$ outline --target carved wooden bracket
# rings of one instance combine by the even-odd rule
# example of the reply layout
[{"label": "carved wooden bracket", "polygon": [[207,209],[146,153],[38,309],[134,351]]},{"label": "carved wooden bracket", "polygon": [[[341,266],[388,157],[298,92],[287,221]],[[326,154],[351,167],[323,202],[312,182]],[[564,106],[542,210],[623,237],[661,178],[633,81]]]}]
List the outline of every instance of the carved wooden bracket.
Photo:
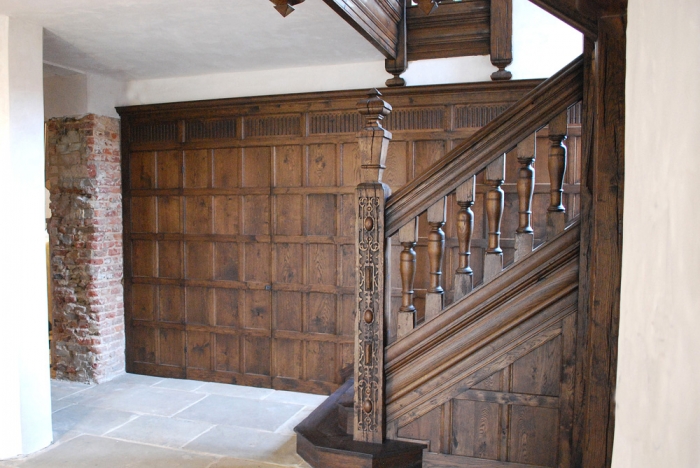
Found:
[{"label": "carved wooden bracket", "polygon": [[288,16],[291,13],[295,10],[293,6],[301,3],[305,0],[270,0],[275,6],[274,8],[284,17]]}]

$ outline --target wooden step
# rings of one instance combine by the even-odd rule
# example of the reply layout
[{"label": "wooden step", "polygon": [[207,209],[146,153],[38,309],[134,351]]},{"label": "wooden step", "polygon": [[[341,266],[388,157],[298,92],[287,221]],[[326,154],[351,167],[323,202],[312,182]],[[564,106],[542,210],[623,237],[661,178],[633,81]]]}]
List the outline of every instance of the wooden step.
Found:
[{"label": "wooden step", "polygon": [[[352,435],[345,429],[351,429],[353,425],[352,405],[348,405],[348,399],[352,403],[354,381],[350,379],[294,429],[297,434],[297,453],[314,468],[331,468],[335,467],[350,468],[418,468],[422,466],[422,454],[425,446],[421,444],[387,440],[382,444],[374,444],[354,441]],[[350,410],[348,418],[348,407]]]}]

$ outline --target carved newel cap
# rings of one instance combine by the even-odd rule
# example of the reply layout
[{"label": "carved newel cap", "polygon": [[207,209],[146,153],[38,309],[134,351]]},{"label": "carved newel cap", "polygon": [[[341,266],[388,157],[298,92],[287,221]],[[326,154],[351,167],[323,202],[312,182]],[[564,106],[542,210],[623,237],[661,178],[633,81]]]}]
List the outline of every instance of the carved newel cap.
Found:
[{"label": "carved newel cap", "polygon": [[368,94],[368,98],[358,102],[357,106],[359,113],[364,117],[364,127],[358,135],[362,172],[362,182],[381,182],[385,165],[388,143],[392,139],[392,134],[382,127],[382,120],[391,113],[393,107],[381,98],[382,94],[376,89],[371,89]]},{"label": "carved newel cap", "polygon": [[293,6],[301,3],[305,0],[270,0],[275,6],[274,8],[284,17],[288,16],[291,13],[295,10]]}]

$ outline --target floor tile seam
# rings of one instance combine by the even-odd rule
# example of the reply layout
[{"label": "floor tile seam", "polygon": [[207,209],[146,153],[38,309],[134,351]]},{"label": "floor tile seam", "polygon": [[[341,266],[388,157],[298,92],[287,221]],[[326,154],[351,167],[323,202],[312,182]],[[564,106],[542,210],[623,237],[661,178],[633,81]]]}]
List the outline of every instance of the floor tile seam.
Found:
[{"label": "floor tile seam", "polygon": [[213,424],[209,428],[203,431],[185,443],[180,446],[180,449],[187,450],[183,448],[195,440],[214,429],[217,425]]},{"label": "floor tile seam", "polygon": [[283,434],[278,434],[274,431],[270,431],[268,430],[250,427],[231,424],[212,423],[208,421],[194,420],[188,420],[180,418],[175,419],[181,420],[197,422],[204,422],[209,424],[213,424],[215,426],[220,426],[224,428],[233,429],[241,429],[258,432],[262,433],[261,436],[272,435],[285,435]]},{"label": "floor tile seam", "polygon": [[[293,415],[283,423],[274,431],[273,432],[277,434],[281,433],[277,431],[279,431],[283,428],[293,419],[298,415],[307,409],[306,408],[305,406]],[[293,428],[291,432],[295,432],[293,430]]]},{"label": "floor tile seam", "polygon": [[263,401],[266,397],[266,396],[261,398],[259,397],[253,397],[236,395],[232,395],[224,393],[210,392],[203,392],[195,390],[192,390],[191,393],[204,394],[212,396],[221,396],[233,398],[237,398],[258,401]]},{"label": "floor tile seam", "polygon": [[143,415],[137,415],[139,414],[129,412],[128,414],[131,414],[132,417],[127,421],[105,432],[98,436],[104,436],[132,422],[140,418]]},{"label": "floor tile seam", "polygon": [[77,403],[74,403],[67,406],[54,410],[52,406],[52,415],[57,412],[61,411],[65,409],[70,408],[77,405]]},{"label": "floor tile seam", "polygon": [[[206,399],[208,395],[206,395],[201,398],[173,413],[166,417],[171,418],[172,418],[186,410]],[[177,418],[180,419],[182,418]]]}]

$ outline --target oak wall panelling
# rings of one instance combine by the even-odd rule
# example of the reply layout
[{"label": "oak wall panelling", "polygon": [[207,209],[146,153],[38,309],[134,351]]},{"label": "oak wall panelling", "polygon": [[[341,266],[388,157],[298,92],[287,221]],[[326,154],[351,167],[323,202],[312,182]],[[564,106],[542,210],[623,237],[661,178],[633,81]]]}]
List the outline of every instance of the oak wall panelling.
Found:
[{"label": "oak wall panelling", "polygon": [[[353,363],[354,265],[354,190],[360,178],[356,135],[362,123],[355,104],[367,94],[361,90],[181,103],[120,108],[122,123],[127,367],[132,372],[329,394],[341,383],[340,370]],[[383,90],[385,99],[395,108],[385,125],[393,133],[384,180],[395,191],[538,84],[534,81],[434,86]]]}]

